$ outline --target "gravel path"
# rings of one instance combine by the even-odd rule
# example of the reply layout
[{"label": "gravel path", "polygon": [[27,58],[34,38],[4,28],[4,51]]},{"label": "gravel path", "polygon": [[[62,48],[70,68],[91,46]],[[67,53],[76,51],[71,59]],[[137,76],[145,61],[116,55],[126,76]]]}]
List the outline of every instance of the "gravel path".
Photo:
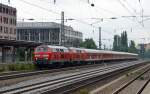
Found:
[{"label": "gravel path", "polygon": [[146,87],[141,94],[150,94],[150,82]]},{"label": "gravel path", "polygon": [[[145,70],[143,69],[149,68],[150,65],[147,65],[139,69],[134,71],[131,73],[130,72],[128,76],[126,75],[123,76],[105,85],[94,90],[89,93],[92,94],[112,94],[112,92],[113,92],[121,86],[125,84],[131,80],[136,76],[140,74],[139,73],[138,71],[142,72],[143,71]],[[126,94],[131,94],[129,93],[123,93]],[[121,92],[120,94],[122,94]]]},{"label": "gravel path", "polygon": [[122,91],[118,94],[137,94],[137,93],[144,85],[150,76],[150,71],[147,72],[147,73],[142,76],[143,77],[136,80]]}]

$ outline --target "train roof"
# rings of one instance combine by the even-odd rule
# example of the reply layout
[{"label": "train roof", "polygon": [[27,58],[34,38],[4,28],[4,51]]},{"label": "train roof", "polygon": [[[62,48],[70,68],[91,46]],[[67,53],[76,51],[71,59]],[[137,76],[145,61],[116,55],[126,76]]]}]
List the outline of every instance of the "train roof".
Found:
[{"label": "train roof", "polygon": [[48,47],[54,49],[52,48],[59,49],[63,49],[68,50],[68,48],[63,46],[59,46],[47,45],[42,45],[37,47]]},{"label": "train roof", "polygon": [[90,49],[81,48],[69,47],[68,48],[63,46],[59,46],[47,45],[40,45],[42,46],[46,46],[50,48],[63,49],[67,50],[70,49],[78,50],[82,50],[88,53],[102,53],[115,54],[121,54],[132,55],[136,55],[137,57],[138,54],[131,53],[125,52],[111,51],[102,50]]},{"label": "train roof", "polygon": [[84,50],[84,48],[81,48],[69,47],[69,49],[80,50]]},{"label": "train roof", "polygon": [[121,54],[134,55],[139,55],[137,54],[125,52],[123,52],[111,51],[101,50],[89,49],[84,49],[86,52],[91,53],[102,53],[115,54]]},{"label": "train roof", "polygon": [[125,52],[111,51],[102,50],[90,49],[81,48],[69,47],[71,49],[79,50],[83,50],[89,53],[102,53],[115,54],[121,54],[134,55],[139,55],[137,54]]},{"label": "train roof", "polygon": [[48,45],[49,48],[53,48],[60,49],[64,49],[68,50],[68,48],[63,46],[56,46]]}]

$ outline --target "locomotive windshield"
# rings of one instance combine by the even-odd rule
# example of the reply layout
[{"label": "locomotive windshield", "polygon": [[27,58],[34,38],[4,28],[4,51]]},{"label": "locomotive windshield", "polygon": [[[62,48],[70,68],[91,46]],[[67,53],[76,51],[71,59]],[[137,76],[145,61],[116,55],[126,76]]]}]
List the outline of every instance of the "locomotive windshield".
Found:
[{"label": "locomotive windshield", "polygon": [[46,47],[37,47],[35,50],[35,52],[47,52],[48,50],[48,48]]}]

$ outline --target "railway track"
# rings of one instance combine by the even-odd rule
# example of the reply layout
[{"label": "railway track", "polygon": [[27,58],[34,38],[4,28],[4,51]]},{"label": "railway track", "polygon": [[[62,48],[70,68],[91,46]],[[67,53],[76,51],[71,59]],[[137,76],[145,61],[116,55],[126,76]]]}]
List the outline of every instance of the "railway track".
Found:
[{"label": "railway track", "polygon": [[111,94],[141,94],[147,85],[149,84],[150,80],[150,68],[147,69],[143,72],[141,73],[133,79],[122,86],[114,92]]},{"label": "railway track", "polygon": [[[118,64],[110,66],[103,68],[99,68],[91,70],[87,70],[82,72],[76,73],[70,74],[72,75],[68,75],[61,77],[57,77],[57,78],[45,81],[36,83],[33,83],[29,85],[25,85],[20,87],[5,89],[1,89],[0,92],[0,93],[4,94],[7,93],[5,94],[10,94],[14,93],[12,94],[28,93],[32,93],[39,92],[37,93],[41,92],[39,93],[53,92],[53,91],[61,88],[62,87],[63,87],[73,84],[83,81],[96,77],[102,75],[113,72],[119,70],[120,70],[136,65],[141,64],[141,62],[130,62],[126,63]],[[68,91],[67,90],[65,91],[64,92],[64,93]]]},{"label": "railway track", "polygon": [[[100,64],[88,65],[81,66],[78,66],[68,67],[56,69],[42,70],[28,71],[24,71],[20,72],[20,71],[9,72],[5,72],[0,74],[0,81],[5,80],[13,79],[18,78],[32,76],[42,74],[46,74],[56,72],[66,71],[71,70],[79,69],[83,68],[86,69],[94,67],[103,66],[106,64],[104,63]],[[121,61],[119,62],[115,63],[117,62],[112,62],[111,64],[107,63],[107,65],[110,65],[119,63],[123,63],[125,61]],[[128,62],[130,62],[129,60]]]},{"label": "railway track", "polygon": [[150,83],[150,77],[144,84],[141,89],[136,93],[138,94],[142,94],[142,93],[147,85]]},{"label": "railway track", "polygon": [[24,72],[25,71],[21,72],[16,71],[14,72],[8,72],[0,74],[0,81],[5,80],[13,79],[18,78],[31,76],[35,75],[44,74],[56,72],[66,71],[71,70],[79,69],[84,68],[85,69],[94,67],[99,66],[103,66],[103,64],[99,64],[95,65],[92,65],[78,66],[63,68],[57,69],[43,70],[32,71],[28,71]]}]

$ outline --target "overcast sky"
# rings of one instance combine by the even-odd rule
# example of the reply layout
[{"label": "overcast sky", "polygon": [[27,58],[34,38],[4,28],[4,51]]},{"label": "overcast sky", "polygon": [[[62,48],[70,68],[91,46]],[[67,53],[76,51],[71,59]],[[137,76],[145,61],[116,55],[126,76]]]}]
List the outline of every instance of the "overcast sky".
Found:
[{"label": "overcast sky", "polygon": [[[27,21],[29,20],[26,20],[31,18],[36,19],[33,21],[41,21],[56,22],[60,23],[60,20],[55,20],[60,18],[60,15],[61,11],[65,11],[65,18],[72,18],[76,20],[64,22],[66,25],[70,25],[71,26],[76,30],[80,31],[84,34],[84,38],[94,38],[95,41],[98,46],[98,27],[102,28],[102,41],[103,45],[104,43],[108,46],[112,45],[113,39],[113,35],[115,34],[119,34],[124,30],[128,31],[128,36],[129,40],[133,40],[137,43],[141,43],[142,42],[146,43],[150,42],[150,20],[148,20],[150,17],[150,8],[149,3],[150,5],[150,0],[89,0],[89,1],[90,3],[87,2],[88,0],[56,0],[56,3],[54,5],[53,0],[10,0],[10,4],[9,5],[13,6],[17,8],[17,15],[18,21],[22,21],[22,19],[26,19],[23,21]],[[144,27],[143,28],[141,21],[142,23],[142,8],[143,10],[143,16],[144,24],[143,22]],[[1,3],[8,4],[8,3],[7,0],[1,0]],[[93,7],[89,4],[94,3],[94,7]],[[118,18],[116,19],[109,19],[113,17]],[[131,16],[137,16],[135,17],[129,17]],[[99,18],[103,18],[103,22],[101,19]],[[93,23],[96,23],[92,25],[89,25]]]}]

